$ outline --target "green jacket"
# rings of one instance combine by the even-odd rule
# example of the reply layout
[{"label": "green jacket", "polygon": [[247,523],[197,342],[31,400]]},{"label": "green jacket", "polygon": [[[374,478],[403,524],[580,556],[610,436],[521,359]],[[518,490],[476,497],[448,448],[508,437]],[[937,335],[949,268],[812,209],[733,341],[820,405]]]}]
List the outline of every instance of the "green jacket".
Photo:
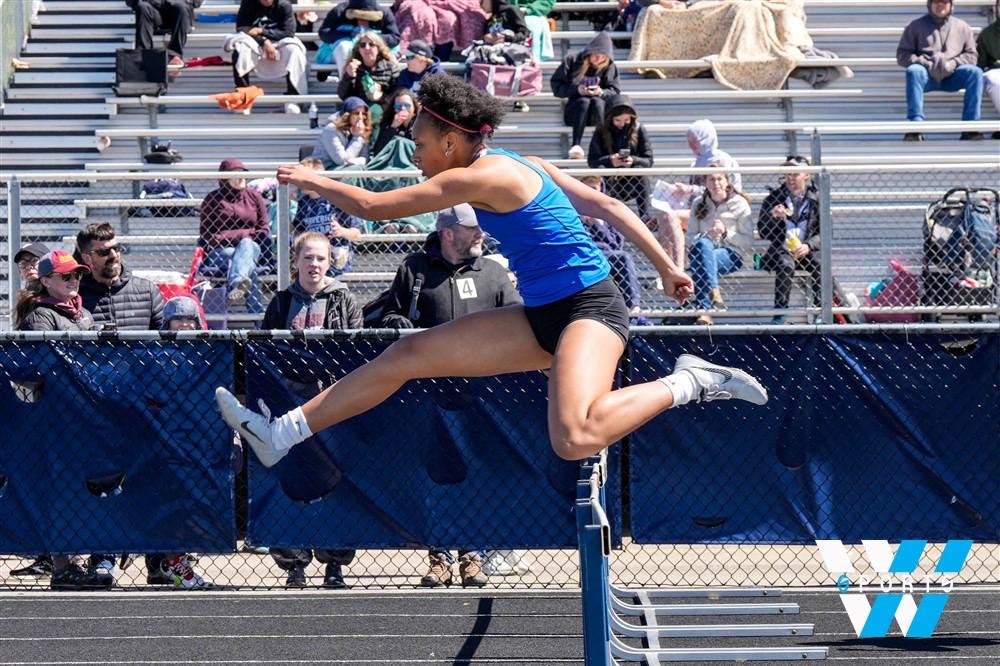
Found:
[{"label": "green jacket", "polygon": [[1000,68],[1000,20],[993,22],[991,25],[981,31],[977,41],[978,61],[978,66],[984,70]]},{"label": "green jacket", "polygon": [[526,15],[531,15],[545,17],[551,12],[556,0],[510,0],[511,4],[516,6]]}]

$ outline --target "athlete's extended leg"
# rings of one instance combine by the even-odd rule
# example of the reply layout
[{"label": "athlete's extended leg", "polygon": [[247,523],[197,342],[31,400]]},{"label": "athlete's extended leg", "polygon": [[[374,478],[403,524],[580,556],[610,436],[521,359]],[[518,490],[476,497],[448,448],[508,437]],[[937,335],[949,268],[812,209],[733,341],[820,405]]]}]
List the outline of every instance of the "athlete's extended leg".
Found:
[{"label": "athlete's extended leg", "polygon": [[690,355],[681,355],[672,374],[660,380],[634,385],[611,391],[614,373],[623,348],[620,338],[609,328],[598,321],[585,319],[572,322],[561,335],[550,373],[548,416],[550,440],[557,455],[568,460],[580,460],[597,453],[668,408],[696,400],[739,399],[762,405],[767,401],[767,393],[759,383],[745,372],[708,363]]},{"label": "athlete's extended leg", "polygon": [[227,423],[242,434],[266,467],[273,465],[285,455],[290,447],[312,434],[378,405],[411,379],[456,376],[475,377],[548,368],[552,357],[540,348],[529,326],[521,305],[476,312],[431,329],[403,337],[374,359],[350,373],[299,408],[271,422],[266,418],[239,404],[229,392],[221,388],[215,392],[220,409]]}]

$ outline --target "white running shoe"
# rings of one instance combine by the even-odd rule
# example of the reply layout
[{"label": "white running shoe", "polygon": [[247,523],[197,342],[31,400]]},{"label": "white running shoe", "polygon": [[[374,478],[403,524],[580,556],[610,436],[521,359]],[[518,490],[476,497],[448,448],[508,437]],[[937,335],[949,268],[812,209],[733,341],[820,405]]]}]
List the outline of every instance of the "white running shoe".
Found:
[{"label": "white running shoe", "polygon": [[287,454],[288,450],[278,450],[274,447],[269,419],[241,405],[232,393],[223,387],[219,387],[216,391],[216,400],[221,413],[227,424],[241,435],[244,440],[249,444],[260,461],[266,467],[270,467],[276,464]]},{"label": "white running shoe", "polygon": [[687,371],[693,376],[696,382],[701,388],[697,402],[718,400],[737,399],[760,405],[765,404],[768,400],[767,390],[753,377],[742,370],[713,364],[690,354],[684,354],[678,358],[673,372]]}]

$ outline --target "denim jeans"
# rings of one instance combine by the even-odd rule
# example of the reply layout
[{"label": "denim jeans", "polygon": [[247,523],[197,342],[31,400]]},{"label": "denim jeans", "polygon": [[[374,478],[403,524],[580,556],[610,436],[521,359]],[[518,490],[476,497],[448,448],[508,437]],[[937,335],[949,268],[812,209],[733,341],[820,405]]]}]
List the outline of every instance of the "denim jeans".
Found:
[{"label": "denim jeans", "polygon": [[960,65],[952,75],[939,82],[930,78],[929,71],[924,65],[912,64],[906,68],[907,119],[911,121],[924,121],[923,107],[925,91],[938,91],[955,92],[965,88],[962,117],[963,122],[979,120],[983,88],[983,71],[976,65]]},{"label": "denim jeans", "polygon": [[251,283],[251,288],[246,298],[247,310],[252,313],[258,314],[263,312],[263,307],[258,277],[256,271],[257,263],[261,256],[262,250],[256,242],[248,238],[243,238],[236,247],[215,248],[209,251],[204,261],[206,267],[227,275],[227,292],[232,290],[244,279],[249,279]]},{"label": "denim jeans", "polygon": [[689,250],[690,268],[695,286],[695,300],[702,309],[711,307],[709,290],[719,286],[718,276],[735,271],[742,267],[742,259],[739,253],[728,247],[716,247],[714,242],[704,237],[697,240]]},{"label": "denim jeans", "polygon": [[[429,549],[429,555],[444,555],[446,560],[450,564],[454,564],[455,559],[449,550],[436,547]],[[484,562],[486,558],[485,550],[479,549],[481,550],[458,550],[459,557],[461,557],[468,553],[477,554]]]}]

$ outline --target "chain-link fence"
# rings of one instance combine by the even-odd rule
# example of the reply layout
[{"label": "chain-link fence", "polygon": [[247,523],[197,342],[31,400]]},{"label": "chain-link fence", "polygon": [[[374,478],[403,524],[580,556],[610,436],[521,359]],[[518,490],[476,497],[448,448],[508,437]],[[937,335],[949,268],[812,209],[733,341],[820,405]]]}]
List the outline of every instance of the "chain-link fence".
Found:
[{"label": "chain-link fence", "polygon": [[[286,586],[300,564],[308,586],[322,586],[335,566],[356,587],[413,587],[432,570],[427,548],[480,554],[488,587],[578,585],[574,507],[577,466],[554,457],[546,436],[546,379],[542,373],[410,382],[381,406],[310,438],[270,471],[246,454],[219,417],[213,398],[215,386],[229,386],[255,406],[262,399],[273,413],[283,413],[378,353],[401,333],[384,331],[355,332],[5,333],[0,339],[0,406],[6,427],[0,455],[0,587],[50,587],[52,569],[78,557],[82,571],[99,572],[104,561],[121,588],[165,584],[186,564],[219,586],[265,588]],[[923,326],[848,326],[817,331],[795,327],[732,327],[709,336],[702,327],[636,327],[623,360],[622,384],[668,375],[677,355],[690,351],[760,376],[772,397],[766,407],[731,402],[694,405],[665,412],[612,449],[608,507],[613,539],[612,578],[626,585],[784,585],[833,584],[815,545],[815,540],[925,539],[928,574],[947,540],[968,539],[976,542],[957,582],[997,581],[1000,570],[997,435],[1000,430],[1000,330],[995,323]]]},{"label": "chain-link fence", "polygon": [[[604,183],[644,183],[655,204],[680,191],[670,213],[651,206],[646,219],[665,247],[694,274],[700,295],[682,308],[662,295],[652,264],[600,221],[587,221],[611,261],[616,279],[639,323],[690,322],[705,314],[717,323],[767,323],[776,317],[789,323],[900,322],[935,321],[942,317],[993,318],[997,313],[996,169],[957,166],[928,169],[859,167],[744,168],[739,176],[750,204],[730,211],[713,203],[695,211],[702,196],[686,187],[693,176],[702,178],[711,171],[643,169],[640,176],[615,176],[611,170],[569,169],[574,176],[606,176]],[[74,249],[76,232],[85,224],[110,222],[128,251],[122,263],[159,283],[185,282],[198,248],[206,250],[195,279],[220,289],[207,314],[220,326],[258,320],[270,296],[289,282],[288,249],[295,232],[316,227],[307,195],[277,186],[270,173],[247,173],[250,191],[263,193],[236,214],[227,180],[205,173],[159,179],[147,174],[88,174],[85,179],[7,181],[6,256],[25,242],[41,241],[53,248]],[[335,247],[334,271],[363,304],[386,288],[406,253],[420,249],[433,224],[434,214],[393,221],[363,221],[334,210],[335,224],[326,229]],[[250,243],[252,298],[225,299],[226,288],[238,284],[230,269],[239,243],[245,237]],[[420,177],[414,172],[337,172],[330,174],[370,189],[398,188]],[[12,262],[6,272],[0,312],[8,316],[19,278]],[[717,266],[717,278],[705,267],[703,246],[726,253],[728,263]],[[808,182],[804,197],[792,197],[784,184],[786,171]],[[716,238],[706,231],[718,218],[726,218],[727,236]],[[809,252],[795,256],[787,241],[793,234]],[[348,240],[346,229],[359,230],[357,240]],[[621,195],[635,204],[633,192]],[[488,251],[504,251],[487,243]]]}]

